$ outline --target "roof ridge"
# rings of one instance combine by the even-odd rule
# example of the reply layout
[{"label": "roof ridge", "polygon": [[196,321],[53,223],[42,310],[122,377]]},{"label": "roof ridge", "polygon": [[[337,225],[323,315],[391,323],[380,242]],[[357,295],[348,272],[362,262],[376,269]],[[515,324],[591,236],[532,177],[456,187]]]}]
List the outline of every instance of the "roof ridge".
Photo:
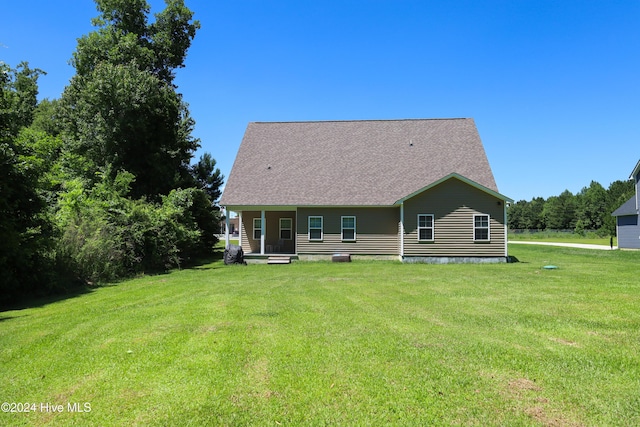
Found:
[{"label": "roof ridge", "polygon": [[264,124],[276,124],[299,123],[342,123],[365,122],[389,122],[412,121],[428,121],[463,120],[469,120],[473,118],[467,117],[452,117],[450,118],[415,118],[393,119],[365,119],[343,120],[311,120],[289,121],[255,121],[249,123]]}]

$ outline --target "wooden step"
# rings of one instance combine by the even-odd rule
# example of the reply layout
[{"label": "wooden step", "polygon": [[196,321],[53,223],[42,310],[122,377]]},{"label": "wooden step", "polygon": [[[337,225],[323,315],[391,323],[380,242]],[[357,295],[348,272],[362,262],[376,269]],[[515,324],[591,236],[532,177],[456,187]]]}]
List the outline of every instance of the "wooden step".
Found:
[{"label": "wooden step", "polygon": [[288,256],[269,256],[267,260],[268,265],[269,264],[290,264],[292,259]]}]

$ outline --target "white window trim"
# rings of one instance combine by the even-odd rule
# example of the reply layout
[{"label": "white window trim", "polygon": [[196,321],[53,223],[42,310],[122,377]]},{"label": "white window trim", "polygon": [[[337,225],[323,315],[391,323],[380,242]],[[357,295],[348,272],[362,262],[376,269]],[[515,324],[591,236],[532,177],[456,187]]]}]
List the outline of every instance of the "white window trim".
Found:
[{"label": "white window trim", "polygon": [[[356,240],[356,216],[350,215],[352,216],[341,216],[341,239],[342,241],[355,242]],[[349,230],[353,229],[353,238],[351,239],[345,239],[344,234],[344,229]],[[344,227],[344,219],[348,219],[346,218],[353,218],[353,227]]]},{"label": "white window trim", "polygon": [[[308,219],[308,240],[311,241],[322,241],[324,237],[323,228],[323,216],[309,216]],[[320,231],[321,235],[320,238],[311,238],[311,222],[312,218],[315,219],[319,218],[320,220]],[[318,227],[314,227],[315,230]]]},{"label": "white window trim", "polygon": [[[489,242],[491,239],[491,218],[489,214],[474,214],[473,217],[473,239],[474,241],[483,242]],[[486,217],[487,219],[487,239],[476,239],[476,230],[479,229],[485,229],[485,227],[476,227],[476,218],[479,217]]]},{"label": "white window trim", "polygon": [[[292,240],[293,238],[293,219],[291,218],[280,218],[279,221],[279,236],[280,240]],[[290,237],[288,238],[282,238],[282,231],[285,230],[289,230],[290,232]],[[290,222],[290,227],[286,228],[283,228],[282,223],[283,220],[289,220]]]},{"label": "white window trim", "polygon": [[[435,240],[435,221],[434,214],[418,214],[417,217],[417,235],[418,241],[423,242],[431,242]],[[423,217],[421,216],[427,217],[431,217],[431,227],[420,227],[420,217]],[[421,239],[420,236],[420,230],[422,229],[431,229],[432,233],[431,234],[431,239]]]},{"label": "white window trim", "polygon": [[[252,236],[253,240],[261,240],[262,230],[262,219],[260,218],[253,218],[253,225]],[[256,231],[260,229],[260,233],[259,237],[256,238]],[[259,221],[260,221],[260,227],[256,227],[256,222]]]}]

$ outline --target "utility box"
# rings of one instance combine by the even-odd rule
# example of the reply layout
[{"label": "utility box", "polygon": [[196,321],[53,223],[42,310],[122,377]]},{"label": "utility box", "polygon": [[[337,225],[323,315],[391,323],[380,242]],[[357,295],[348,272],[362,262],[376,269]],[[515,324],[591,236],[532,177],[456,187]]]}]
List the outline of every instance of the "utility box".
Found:
[{"label": "utility box", "polygon": [[334,254],[332,257],[332,262],[351,262],[351,255],[349,254]]}]

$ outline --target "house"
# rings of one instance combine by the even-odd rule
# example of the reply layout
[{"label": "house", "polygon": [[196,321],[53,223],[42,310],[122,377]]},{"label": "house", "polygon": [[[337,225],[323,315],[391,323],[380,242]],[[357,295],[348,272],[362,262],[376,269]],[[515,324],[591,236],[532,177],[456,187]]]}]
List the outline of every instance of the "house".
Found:
[{"label": "house", "polygon": [[221,230],[224,230],[225,237],[228,236],[231,238],[237,238],[239,235],[239,218],[236,216],[227,218],[225,214],[225,216],[221,222]]},{"label": "house", "polygon": [[238,212],[240,243],[247,257],[262,257],[275,253],[296,256],[300,259],[321,259],[340,254],[430,262],[499,262],[507,260],[506,204],[512,200],[499,193],[473,118],[456,119],[369,120],[351,121],[257,122],[248,125],[220,202],[229,211]]},{"label": "house", "polygon": [[635,181],[635,195],[611,214],[616,217],[616,231],[619,248],[632,249],[640,249],[640,194],[640,161],[638,161],[629,178]]}]

